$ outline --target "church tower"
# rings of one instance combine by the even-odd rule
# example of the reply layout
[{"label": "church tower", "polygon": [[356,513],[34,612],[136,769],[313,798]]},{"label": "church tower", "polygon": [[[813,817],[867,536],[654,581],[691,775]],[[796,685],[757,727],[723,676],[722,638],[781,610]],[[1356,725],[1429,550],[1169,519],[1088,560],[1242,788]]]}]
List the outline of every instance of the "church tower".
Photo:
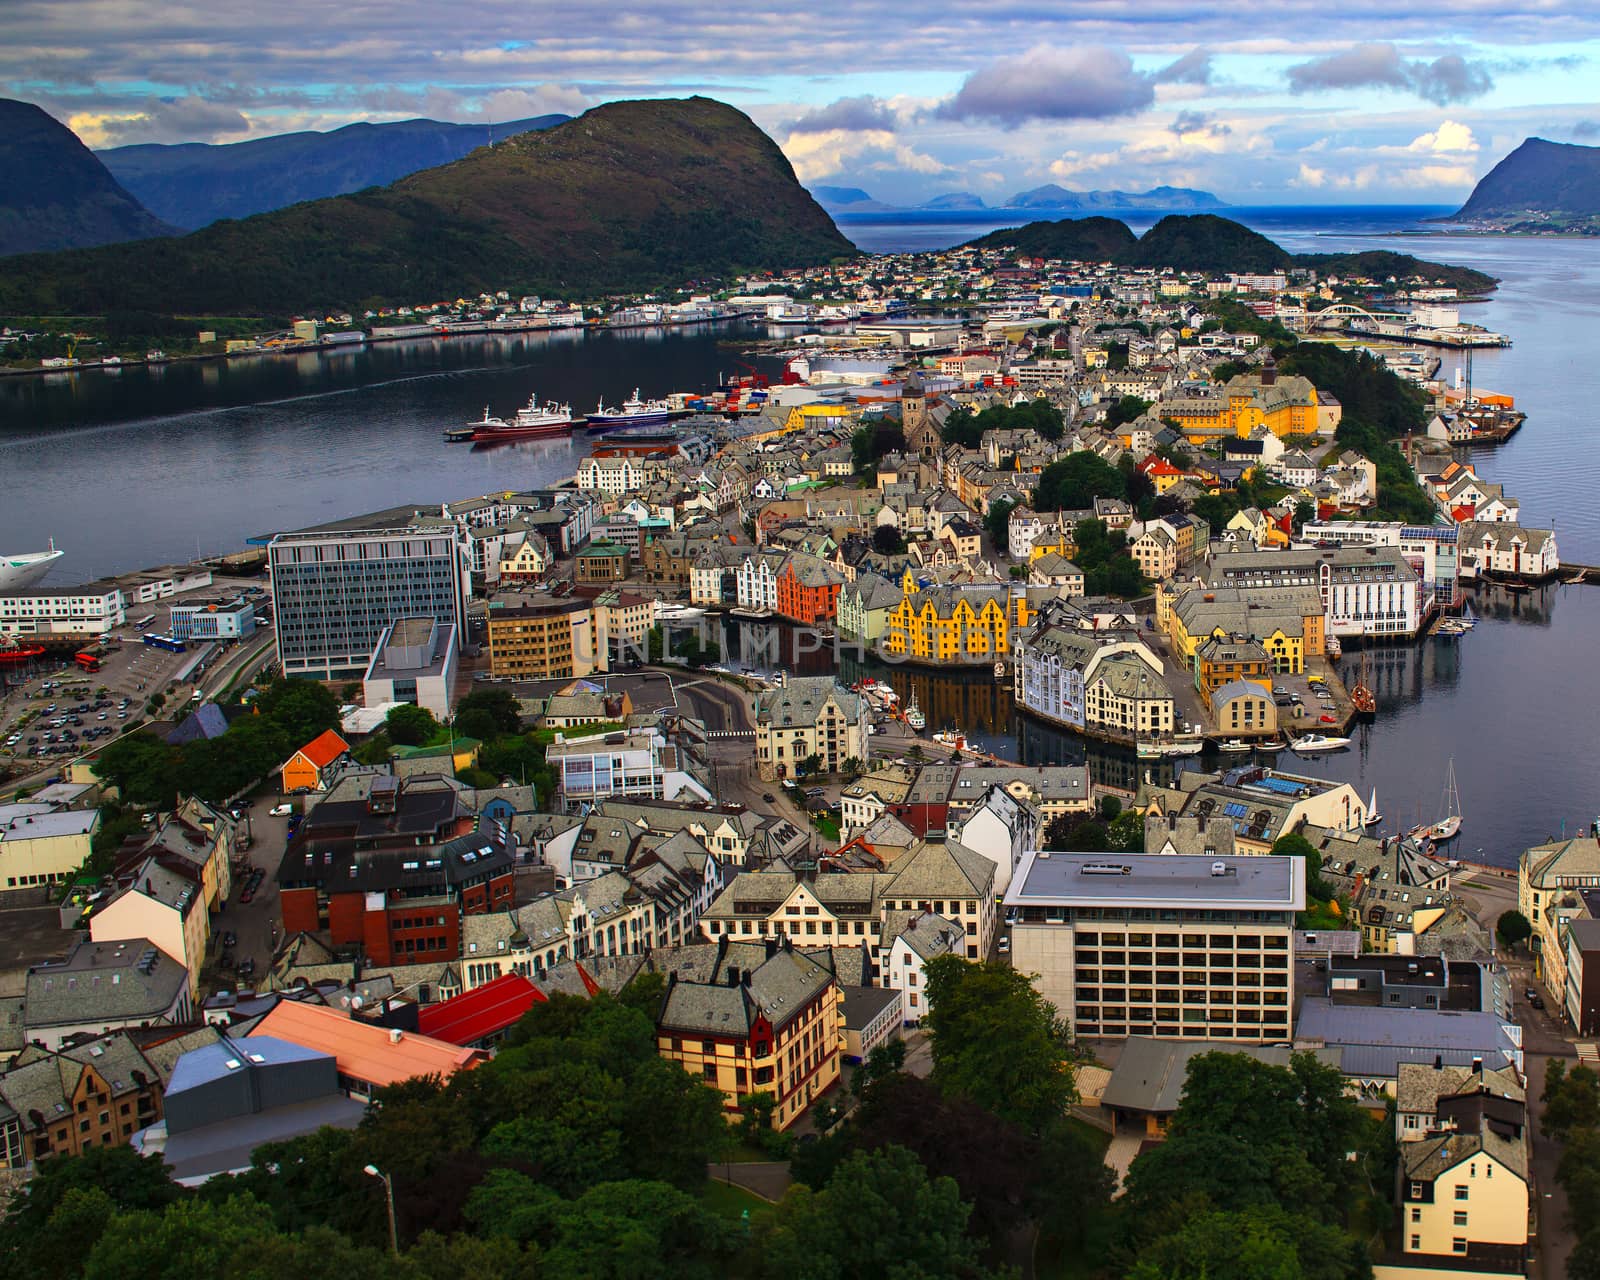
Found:
[{"label": "church tower", "polygon": [[908,449],[924,460],[938,457],[942,442],[938,431],[928,416],[926,389],[918,372],[913,371],[904,382],[900,400],[902,430]]}]

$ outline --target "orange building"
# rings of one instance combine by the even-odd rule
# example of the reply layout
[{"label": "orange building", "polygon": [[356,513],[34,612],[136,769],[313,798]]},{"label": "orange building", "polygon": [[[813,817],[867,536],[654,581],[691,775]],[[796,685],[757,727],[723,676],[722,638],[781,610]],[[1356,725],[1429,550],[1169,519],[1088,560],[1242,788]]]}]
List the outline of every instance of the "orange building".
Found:
[{"label": "orange building", "polygon": [[350,750],[349,744],[335,731],[327,730],[295,752],[281,768],[283,793],[292,793],[299,790],[318,791],[325,789],[325,770]]},{"label": "orange building", "polygon": [[796,553],[785,562],[776,579],[777,613],[805,626],[814,626],[825,621],[831,622],[836,617],[839,593],[845,581],[843,575],[831,565],[817,557]]},{"label": "orange building", "polygon": [[472,1068],[486,1060],[489,1054],[418,1034],[359,1020],[331,1008],[284,998],[251,1029],[250,1036],[269,1036],[330,1055],[335,1059],[341,1088],[351,1096],[369,1098],[377,1088],[432,1075],[446,1081],[458,1071]]}]

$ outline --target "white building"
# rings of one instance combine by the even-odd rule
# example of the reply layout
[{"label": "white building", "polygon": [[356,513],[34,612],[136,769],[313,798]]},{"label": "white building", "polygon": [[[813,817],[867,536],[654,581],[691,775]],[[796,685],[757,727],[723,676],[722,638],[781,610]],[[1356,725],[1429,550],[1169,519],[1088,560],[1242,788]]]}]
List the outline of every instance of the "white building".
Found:
[{"label": "white building", "polygon": [[112,581],[99,581],[80,586],[66,587],[33,586],[0,592],[0,633],[20,638],[64,636],[89,639],[106,635],[126,623],[126,599],[121,589]]},{"label": "white building", "polygon": [[1465,521],[1459,527],[1459,548],[1462,578],[1472,579],[1488,574],[1529,579],[1545,578],[1556,573],[1561,566],[1554,531],[1524,528],[1520,525],[1488,521]]},{"label": "white building", "polygon": [[1012,795],[999,784],[990,786],[979,803],[950,826],[950,837],[994,863],[996,867],[995,890],[1002,894],[1009,886],[1013,873],[1027,851],[1037,847],[1041,817],[1033,805]]},{"label": "white building", "polygon": [[455,625],[424,617],[398,619],[381,635],[363,679],[363,699],[368,707],[384,703],[411,703],[427,710],[442,722],[450,718],[452,693],[458,662]]},{"label": "white building", "polygon": [[882,985],[902,993],[902,1015],[905,1025],[917,1025],[929,1012],[926,985],[925,962],[943,955],[966,956],[966,933],[962,924],[951,921],[932,911],[919,911],[914,913],[892,912],[885,921],[883,942],[888,954]]}]

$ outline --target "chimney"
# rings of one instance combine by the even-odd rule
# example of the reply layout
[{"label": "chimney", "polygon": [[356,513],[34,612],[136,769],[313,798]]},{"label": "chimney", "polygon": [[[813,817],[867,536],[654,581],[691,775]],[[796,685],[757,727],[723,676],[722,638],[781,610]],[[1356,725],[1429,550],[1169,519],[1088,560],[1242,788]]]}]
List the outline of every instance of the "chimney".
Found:
[{"label": "chimney", "polygon": [[1475,1074],[1483,1072],[1483,1059],[1479,1056],[1475,1056],[1472,1061],[1472,1069]]},{"label": "chimney", "polygon": [[1442,1054],[1436,1054],[1434,1068],[1436,1070],[1442,1070],[1443,1065]]},{"label": "chimney", "polygon": [[402,1042],[403,1036],[403,1031],[399,1028],[391,1028],[389,1032],[389,1043],[392,1045],[398,1045]]}]

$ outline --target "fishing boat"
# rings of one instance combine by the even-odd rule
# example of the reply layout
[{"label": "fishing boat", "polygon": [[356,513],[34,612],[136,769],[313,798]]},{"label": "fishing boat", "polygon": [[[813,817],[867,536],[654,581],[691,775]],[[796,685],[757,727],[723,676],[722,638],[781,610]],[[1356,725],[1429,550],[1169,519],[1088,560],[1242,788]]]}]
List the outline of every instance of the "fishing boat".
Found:
[{"label": "fishing boat", "polygon": [[1375,697],[1369,685],[1369,668],[1367,656],[1363,651],[1360,678],[1350,691],[1351,702],[1356,713],[1366,718],[1375,715],[1376,709]]},{"label": "fishing boat", "polygon": [[474,424],[470,439],[476,442],[552,437],[571,435],[573,428],[573,417],[569,406],[550,402],[542,406],[538,404],[536,396],[530,395],[529,403],[510,420],[491,416],[486,406],[482,420]]},{"label": "fishing boat", "polygon": [[1363,824],[1368,828],[1373,828],[1382,824],[1383,816],[1379,810],[1376,795],[1376,791],[1374,786],[1367,808],[1367,816]]},{"label": "fishing boat", "polygon": [[617,407],[608,408],[602,399],[594,412],[588,415],[585,426],[591,436],[613,432],[622,428],[664,425],[672,419],[675,411],[668,400],[643,401],[636,387],[632,396]]},{"label": "fishing boat", "polygon": [[906,724],[915,732],[920,732],[926,727],[926,718],[917,704],[915,693],[913,692],[905,711],[904,716]]},{"label": "fishing boat", "polygon": [[959,728],[936,732],[932,736],[933,741],[947,747],[957,750],[963,750],[967,748],[967,740],[964,733]]},{"label": "fishing boat", "polygon": [[1241,739],[1232,738],[1222,741],[1218,746],[1218,751],[1224,754],[1244,754],[1252,750],[1251,744]]},{"label": "fishing boat", "polygon": [[1447,768],[1447,777],[1441,803],[1440,819],[1431,824],[1418,825],[1411,834],[1415,837],[1441,843],[1453,839],[1459,834],[1462,818],[1453,758],[1450,757]]},{"label": "fishing boat", "polygon": [[1351,741],[1349,737],[1329,736],[1318,733],[1308,733],[1295,740],[1289,748],[1296,754],[1303,755],[1335,751],[1347,747]]}]

